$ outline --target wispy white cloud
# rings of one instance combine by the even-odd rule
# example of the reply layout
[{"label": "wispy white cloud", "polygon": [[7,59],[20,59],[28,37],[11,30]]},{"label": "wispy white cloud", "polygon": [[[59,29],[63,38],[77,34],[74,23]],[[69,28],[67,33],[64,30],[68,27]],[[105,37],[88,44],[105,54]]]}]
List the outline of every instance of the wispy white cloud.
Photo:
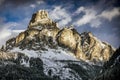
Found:
[{"label": "wispy white cloud", "polygon": [[39,5],[45,3],[43,0],[38,0],[35,2]]},{"label": "wispy white cloud", "polygon": [[45,2],[41,0],[38,0],[34,3],[30,4],[31,9],[32,8],[35,8],[42,4],[45,4]]},{"label": "wispy white cloud", "polygon": [[5,44],[6,41],[11,38],[16,36],[21,32],[25,30],[21,30],[22,28],[21,27],[27,26],[25,24],[27,23],[25,22],[26,23],[23,22],[27,20],[25,18],[23,21],[19,22],[11,22],[3,23],[5,22],[0,22],[0,47]]},{"label": "wispy white cloud", "polygon": [[5,29],[0,30],[0,47],[3,45],[5,45],[6,41],[11,38],[14,37],[16,37],[19,33],[25,31],[23,30],[12,30],[7,28],[3,28]]},{"label": "wispy white cloud", "polygon": [[[6,28],[1,29],[0,32],[0,47],[3,45],[5,45],[5,42],[9,39],[13,37],[17,36],[18,33],[17,32],[13,32],[12,30],[7,27],[6,26],[8,25],[4,26]],[[11,23],[11,25],[12,25],[12,24]]]},{"label": "wispy white cloud", "polygon": [[[75,13],[75,14],[79,14],[83,12],[84,14],[82,17],[75,22],[73,24],[78,26],[79,24],[79,26],[84,25],[90,23],[92,26],[95,27],[99,24],[92,24],[91,23],[93,23],[93,20],[97,18],[96,17],[97,12],[95,10],[83,7],[79,7],[81,8],[78,8],[76,12]],[[99,20],[98,19],[98,21],[99,21]]]},{"label": "wispy white cloud", "polygon": [[51,18],[56,21],[58,21],[59,26],[62,27],[66,25],[71,21],[71,17],[69,13],[67,12],[65,8],[61,8],[60,6],[55,6],[55,8],[54,9],[49,12],[51,13],[49,13]]},{"label": "wispy white cloud", "polygon": [[79,14],[83,12],[85,14],[76,21],[72,23],[77,26],[79,25],[80,26],[87,24],[90,24],[92,26],[90,27],[95,27],[96,28],[100,27],[101,23],[102,25],[102,20],[104,19],[108,19],[106,20],[110,21],[115,17],[119,15],[120,15],[120,11],[119,8],[114,8],[110,10],[105,10],[100,13],[96,12],[98,11],[93,8],[79,7],[74,14],[78,15]]},{"label": "wispy white cloud", "polygon": [[102,12],[99,16],[100,17],[107,19],[110,21],[115,17],[119,15],[120,15],[120,9],[118,8],[114,8],[111,10],[106,10]]},{"label": "wispy white cloud", "polygon": [[37,6],[34,4],[30,4],[31,9],[32,8],[35,8]]},{"label": "wispy white cloud", "polygon": [[12,23],[7,23],[2,25],[1,27],[2,27],[0,30],[0,40],[5,38],[11,35],[11,29],[10,31],[9,27],[14,26],[17,24],[15,23],[14,23],[10,22]]}]

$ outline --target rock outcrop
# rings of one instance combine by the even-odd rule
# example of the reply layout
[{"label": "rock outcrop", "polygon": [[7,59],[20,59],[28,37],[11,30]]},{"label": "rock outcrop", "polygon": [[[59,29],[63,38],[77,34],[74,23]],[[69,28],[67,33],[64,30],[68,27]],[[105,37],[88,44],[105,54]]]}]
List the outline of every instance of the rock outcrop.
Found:
[{"label": "rock outcrop", "polygon": [[7,46],[6,44],[7,49],[11,49],[11,48],[16,46],[21,48],[23,49],[27,48],[28,49],[40,50],[46,47],[47,46],[51,48],[56,48],[56,46],[59,46],[68,50],[72,52],[74,56],[78,59],[93,61],[93,62],[106,61],[110,58],[114,51],[114,49],[108,44],[104,42],[102,42],[95,37],[91,32],[85,32],[80,34],[73,28],[66,28],[60,29],[57,25],[57,23],[52,21],[49,17],[47,12],[43,10],[41,10],[33,14],[32,18],[30,22],[27,30],[19,34],[15,39],[15,42],[14,39],[10,40],[7,41]]},{"label": "rock outcrop", "polygon": [[[58,26],[59,25],[55,22],[54,22],[49,18],[48,13],[48,12],[44,10],[42,10],[38,11],[38,12],[33,14],[32,16],[32,20],[31,18],[28,28],[39,28],[39,29],[46,28],[57,28]],[[38,27],[36,27],[36,26],[37,26]]]},{"label": "rock outcrop", "polygon": [[4,59],[2,60],[7,59],[13,59],[17,57],[17,54],[11,53],[10,52],[0,51],[0,59]]},{"label": "rock outcrop", "polygon": [[25,34],[26,33],[22,32],[16,37],[16,42],[15,40],[16,44],[23,40],[25,38]]}]

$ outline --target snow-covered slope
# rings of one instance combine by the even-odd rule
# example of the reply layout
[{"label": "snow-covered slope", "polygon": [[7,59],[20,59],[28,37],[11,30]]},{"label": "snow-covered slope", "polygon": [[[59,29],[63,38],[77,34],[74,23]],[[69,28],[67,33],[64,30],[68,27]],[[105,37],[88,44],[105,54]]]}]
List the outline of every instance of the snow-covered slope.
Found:
[{"label": "snow-covered slope", "polygon": [[[89,80],[91,80],[97,75],[101,68],[102,67],[94,64],[92,64],[88,62],[81,61],[75,58],[71,52],[66,49],[64,49],[60,47],[57,49],[51,49],[47,47],[45,48],[48,50],[44,51],[40,51],[42,52],[31,50],[26,50],[28,49],[23,50],[17,47],[18,48],[14,48],[9,52],[18,53],[23,53],[30,58],[40,58],[43,62],[43,71],[45,75],[51,77],[51,78],[55,78],[59,80],[59,79],[62,80],[84,80],[89,78]],[[20,65],[22,65],[26,67],[30,67],[30,62],[25,60],[23,59],[25,58],[21,59],[21,61]]]}]

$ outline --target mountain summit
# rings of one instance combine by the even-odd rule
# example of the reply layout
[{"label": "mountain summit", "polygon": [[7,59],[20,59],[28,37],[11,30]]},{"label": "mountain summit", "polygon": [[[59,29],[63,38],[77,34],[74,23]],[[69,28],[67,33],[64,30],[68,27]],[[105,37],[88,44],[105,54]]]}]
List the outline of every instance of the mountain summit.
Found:
[{"label": "mountain summit", "polygon": [[[33,28],[33,27],[35,28],[35,27],[38,27],[38,24],[39,26],[42,26],[41,28],[46,27],[46,28],[49,28],[48,26],[50,26],[54,28],[54,27],[57,27],[57,23],[56,22],[54,22],[49,18],[48,12],[44,10],[39,10],[39,11],[37,11],[37,12],[33,14],[31,20],[30,20],[28,28]],[[47,27],[46,26],[47,26]]]},{"label": "mountain summit", "polygon": [[[47,11],[43,10],[40,10],[33,14],[26,31],[22,32],[17,36],[8,40],[5,45],[5,46],[1,48],[0,55],[0,60],[1,58],[0,65],[0,69],[2,70],[1,74],[0,79],[4,79],[5,78],[6,79],[10,77],[14,80],[18,79],[22,79],[33,80],[35,79],[50,80],[93,80],[95,76],[99,74],[101,69],[104,62],[108,61],[109,59],[113,54],[115,50],[112,47],[112,46],[104,42],[102,42],[94,36],[91,32],[87,32],[79,33],[73,28],[65,28],[61,29],[59,25],[55,22],[50,19]],[[13,71],[11,71],[12,66],[13,67],[14,67]],[[5,69],[9,70],[7,71],[3,71]],[[21,70],[20,71],[20,72],[17,71]],[[12,76],[9,75],[13,74],[12,75]]]},{"label": "mountain summit", "polygon": [[[69,50],[72,54],[73,55],[78,59],[94,61],[107,61],[112,54],[114,50],[113,49],[111,46],[104,42],[102,42],[95,37],[91,32],[84,32],[80,34],[73,28],[65,28],[61,29],[59,28],[57,23],[51,20],[48,15],[48,12],[44,10],[37,11],[39,12],[34,13],[31,19],[27,30],[19,34],[15,39],[11,39],[7,41],[6,46],[6,48],[7,50],[12,48],[16,47],[16,46],[21,48],[24,49],[41,50],[42,46],[44,49],[47,45],[50,48],[62,47],[63,48]],[[40,47],[35,47],[38,46]]]}]

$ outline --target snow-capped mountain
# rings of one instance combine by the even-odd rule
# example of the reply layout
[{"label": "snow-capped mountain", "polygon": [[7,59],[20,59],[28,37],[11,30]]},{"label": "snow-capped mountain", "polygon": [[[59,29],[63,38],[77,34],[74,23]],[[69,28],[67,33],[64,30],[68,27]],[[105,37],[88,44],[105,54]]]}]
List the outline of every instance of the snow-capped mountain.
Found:
[{"label": "snow-capped mountain", "polygon": [[71,27],[61,29],[58,24],[50,19],[47,12],[43,10],[41,10],[33,14],[27,29],[23,32],[22,32],[16,37],[8,40],[5,45],[1,48],[0,55],[0,70],[1,68],[0,75],[1,73],[0,78],[2,80],[21,80],[50,80],[92,80],[101,73],[101,71],[103,67],[104,62],[108,61],[115,51],[112,46],[104,42],[102,42],[98,39],[90,32],[84,32],[80,34],[75,29],[70,26]]}]

